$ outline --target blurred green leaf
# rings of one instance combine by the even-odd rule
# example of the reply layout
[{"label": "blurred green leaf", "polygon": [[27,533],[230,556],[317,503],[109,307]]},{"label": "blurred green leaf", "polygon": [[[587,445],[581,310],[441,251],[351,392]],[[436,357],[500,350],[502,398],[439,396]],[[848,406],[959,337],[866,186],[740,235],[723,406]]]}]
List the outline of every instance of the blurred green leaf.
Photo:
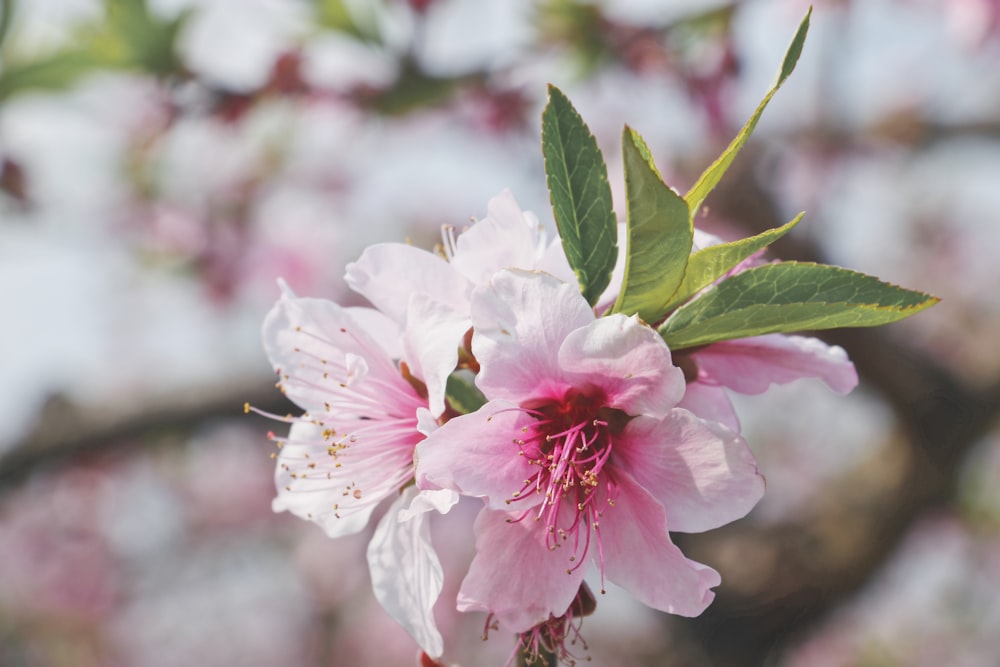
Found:
[{"label": "blurred green leaf", "polygon": [[0,72],[0,103],[17,94],[30,91],[50,91],[62,89],[72,84],[79,78],[103,66],[104,62],[87,51],[70,50],[55,53],[44,58],[24,63],[6,64]]},{"label": "blurred green leaf", "polygon": [[584,75],[592,72],[612,55],[607,43],[607,23],[600,7],[593,3],[576,0],[546,0],[536,5],[532,22],[536,27],[541,42],[547,47],[554,45],[563,45],[569,49],[575,57]]},{"label": "blurred green leaf", "polygon": [[542,147],[551,203],[567,259],[578,279],[584,297],[593,305],[607,286],[617,258],[617,230],[606,166],[593,134],[561,90],[549,85],[549,101],[542,115]]},{"label": "blurred green leaf", "polygon": [[14,10],[14,0],[0,0],[0,49],[2,49],[5,39],[8,35],[13,18]]},{"label": "blurred green leaf", "polygon": [[464,414],[474,412],[487,402],[486,398],[474,384],[471,375],[455,372],[447,378],[446,389],[446,398],[450,406],[459,413]]},{"label": "blurred green leaf", "polygon": [[373,17],[369,16],[363,21],[356,17],[344,0],[312,0],[316,23],[320,26],[347,35],[364,42],[381,44],[382,40]]},{"label": "blurred green leaf", "polygon": [[741,262],[769,245],[783,236],[800,222],[805,213],[801,213],[791,221],[780,227],[763,232],[754,236],[727,243],[722,243],[701,249],[691,255],[682,282],[676,291],[664,306],[664,314],[686,301],[698,292],[722,277]]},{"label": "blurred green leaf", "polygon": [[392,116],[402,115],[416,109],[432,107],[447,103],[461,85],[471,80],[475,76],[447,77],[437,77],[428,74],[410,59],[405,59],[401,64],[399,75],[390,86],[357,96],[357,102],[383,115]]},{"label": "blurred green leaf", "polygon": [[903,319],[938,302],[936,297],[885,283],[874,277],[837,267],[809,263],[783,262],[756,267],[735,275],[708,289],[704,294],[675,311],[658,330],[671,349],[681,349],[726,340],[755,336],[769,333],[849,327],[877,326]]},{"label": "blurred green leaf", "polygon": [[176,48],[177,38],[192,12],[188,10],[169,20],[161,20],[149,12],[145,0],[105,0],[105,16],[102,22],[76,26],[73,40],[74,46],[28,60],[18,60],[15,55],[6,54],[0,74],[0,101],[24,92],[36,90],[59,90],[74,84],[79,78],[100,69],[121,69],[134,70],[162,77],[183,74],[184,67]]},{"label": "blurred green leaf", "polygon": [[723,153],[699,178],[685,196],[692,215],[695,215],[705,199],[719,182],[751,135],[770,100],[792,72],[800,56],[809,26],[811,7],[800,24],[783,60],[779,74],[777,79],[740,132]]},{"label": "blurred green leaf", "polygon": [[107,20],[106,31],[97,35],[92,45],[96,52],[103,53],[109,64],[142,71],[158,76],[166,76],[183,73],[184,68],[176,48],[178,35],[193,12],[190,8],[169,20],[161,20],[150,12],[145,0],[106,0]]},{"label": "blurred green leaf", "polygon": [[662,307],[681,284],[692,248],[693,228],[687,205],[683,198],[664,183],[652,159],[649,149],[640,135],[626,126],[622,137],[627,207],[627,249],[624,278],[621,290],[611,312],[622,312],[628,315],[638,313],[646,322],[656,322],[665,312]]}]

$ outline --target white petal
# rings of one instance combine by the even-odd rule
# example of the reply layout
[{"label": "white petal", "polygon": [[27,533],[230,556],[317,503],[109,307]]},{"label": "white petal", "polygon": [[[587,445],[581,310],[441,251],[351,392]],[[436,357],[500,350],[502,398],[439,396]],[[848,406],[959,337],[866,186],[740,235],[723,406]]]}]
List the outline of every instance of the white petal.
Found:
[{"label": "white petal", "polygon": [[401,330],[398,324],[380,311],[365,307],[347,307],[345,309],[359,326],[382,347],[388,357],[398,359],[402,357]]},{"label": "white petal", "polygon": [[399,512],[399,521],[408,521],[413,518],[419,518],[419,515],[433,510],[441,514],[446,514],[460,501],[460,496],[457,492],[447,489],[437,489],[435,490],[424,490],[415,496],[409,506]]},{"label": "white petal", "polygon": [[[287,511],[301,518],[319,524],[330,537],[340,537],[358,532],[366,526],[372,512],[381,501],[395,493],[413,474],[412,456],[413,436],[397,445],[393,443],[379,444],[374,449],[368,446],[368,436],[331,457],[327,450],[331,443],[324,433],[326,429],[322,425],[300,420],[293,425],[278,457],[275,475],[277,494],[271,505],[275,512]],[[368,419],[365,424],[376,423]]]},{"label": "white petal", "polygon": [[535,217],[524,214],[510,190],[505,190],[489,201],[487,217],[476,223],[458,237],[451,264],[475,285],[485,284],[493,273],[504,268],[534,269],[539,257],[538,239],[540,230]]},{"label": "white petal", "polygon": [[415,376],[424,381],[428,392],[428,407],[435,416],[441,415],[444,409],[447,378],[454,371],[458,361],[458,349],[465,334],[471,326],[468,316],[422,294],[414,294],[410,300],[404,337],[404,348],[405,358]]},{"label": "white petal", "polygon": [[417,423],[417,430],[422,434],[426,436],[438,429],[439,425],[433,414],[426,408],[421,407],[416,411]]},{"label": "white petal", "polygon": [[367,555],[375,597],[385,609],[414,639],[423,651],[435,659],[443,654],[443,640],[434,620],[433,607],[443,587],[443,571],[439,560],[432,547],[425,511],[407,512],[407,505],[419,496],[416,487],[408,487],[392,505],[380,522],[368,546]]},{"label": "white petal", "polygon": [[461,312],[468,312],[468,294],[472,284],[440,256],[405,244],[385,243],[368,247],[356,262],[347,265],[345,279],[347,284],[355,291],[363,295],[378,309],[400,324],[405,322],[410,295],[416,293],[424,294]]}]

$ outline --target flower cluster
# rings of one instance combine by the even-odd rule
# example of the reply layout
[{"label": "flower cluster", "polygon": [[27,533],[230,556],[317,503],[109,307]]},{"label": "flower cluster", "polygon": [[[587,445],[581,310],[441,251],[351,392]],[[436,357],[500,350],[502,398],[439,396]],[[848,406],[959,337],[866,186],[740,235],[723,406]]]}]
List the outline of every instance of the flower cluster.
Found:
[{"label": "flower cluster", "polygon": [[[558,238],[549,242],[536,216],[522,211],[509,191],[490,201],[487,216],[460,233],[447,227],[440,253],[401,244],[376,244],[347,268],[347,283],[375,307],[346,309],[328,301],[295,297],[287,289],[264,322],[264,343],[283,392],[306,412],[281,419],[292,424],[286,437],[271,435],[278,445],[275,507],[317,523],[333,538],[363,530],[382,501],[392,499],[369,544],[368,557],[376,597],[431,658],[441,657],[445,646],[431,612],[443,585],[443,572],[429,538],[428,511],[446,512],[462,497],[476,498],[483,506],[474,524],[476,554],[458,592],[457,609],[488,613],[488,626],[519,634],[524,649],[568,655],[562,640],[578,636],[578,619],[594,608],[584,578],[592,567],[599,582],[612,581],[655,610],[697,616],[710,604],[720,574],[683,556],[669,533],[705,531],[743,517],[763,495],[764,483],[723,391],[752,393],[799,377],[820,376],[837,391],[850,391],[857,377],[843,350],[812,339],[776,334],[709,345],[673,355],[660,333],[635,315],[601,312],[584,298]],[[614,299],[619,281],[612,281],[601,304]]]},{"label": "flower cluster", "polygon": [[935,298],[837,267],[793,262],[762,263],[759,253],[800,221],[727,243],[693,229],[696,214],[750,135],[767,103],[795,67],[809,25],[808,13],[786,53],[778,78],[740,134],[683,196],[664,182],[643,139],[628,126],[622,134],[627,214],[620,225],[614,212],[605,162],[590,130],[562,92],[553,86],[542,119],[542,151],[558,237],[548,243],[541,224],[505,191],[490,201],[486,217],[461,233],[446,227],[440,253],[394,243],[371,246],[347,269],[346,281],[374,307],[348,310],[328,302],[285,295],[264,321],[265,346],[287,395],[305,410],[279,444],[276,508],[318,522],[332,537],[362,530],[381,501],[395,498],[375,530],[367,556],[376,599],[419,643],[425,665],[444,655],[444,642],[434,623],[433,608],[443,588],[443,570],[429,538],[428,513],[447,512],[464,496],[481,505],[473,527],[475,554],[456,597],[457,610],[486,612],[488,628],[514,632],[524,660],[574,660],[566,643],[580,639],[580,622],[596,605],[584,578],[593,570],[602,589],[611,580],[654,609],[694,617],[710,605],[721,576],[712,568],[684,557],[669,533],[707,531],[747,515],[764,493],[764,482],[725,392],[760,393],[772,385],[812,375],[842,394],[857,385],[857,375],[844,350],[788,332],[847,326],[873,326],[905,318],[936,303]]}]

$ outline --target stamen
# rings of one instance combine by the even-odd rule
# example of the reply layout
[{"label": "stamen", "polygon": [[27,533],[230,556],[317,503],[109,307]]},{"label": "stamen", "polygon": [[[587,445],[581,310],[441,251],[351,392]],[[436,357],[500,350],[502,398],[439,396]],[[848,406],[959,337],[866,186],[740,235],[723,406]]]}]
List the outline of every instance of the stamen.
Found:
[{"label": "stamen", "polygon": [[530,513],[534,520],[546,524],[546,547],[551,551],[564,546],[569,550],[567,572],[572,574],[584,566],[593,541],[597,541],[597,558],[603,582],[604,570],[603,546],[598,525],[603,507],[597,501],[598,489],[611,505],[617,497],[618,487],[609,471],[605,470],[614,450],[614,424],[620,424],[613,411],[606,407],[604,396],[598,393],[590,394],[571,388],[561,400],[554,400],[546,404],[508,408],[499,412],[517,411],[530,418],[512,441],[518,451],[536,470],[507,500],[508,506],[541,494],[541,502],[535,507],[509,519],[512,523],[522,522]]}]

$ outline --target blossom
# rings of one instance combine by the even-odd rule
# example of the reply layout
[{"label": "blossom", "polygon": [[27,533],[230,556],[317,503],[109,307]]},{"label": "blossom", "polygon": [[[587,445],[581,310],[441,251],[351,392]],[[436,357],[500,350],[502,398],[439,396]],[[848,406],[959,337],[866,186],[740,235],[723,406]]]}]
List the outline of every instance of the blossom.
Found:
[{"label": "blossom", "polygon": [[347,309],[324,299],[295,298],[287,289],[265,319],[263,327],[264,348],[279,377],[278,387],[305,412],[300,416],[279,418],[292,424],[287,438],[271,434],[281,450],[277,458],[275,511],[286,511],[320,525],[331,538],[356,533],[367,525],[375,508],[388,497],[398,498],[379,523],[369,550],[369,561],[376,597],[430,655],[440,655],[444,647],[430,611],[442,585],[441,566],[433,550],[424,518],[428,506],[444,513],[458,500],[454,493],[417,494],[412,487],[401,493],[413,480],[415,446],[433,426],[434,415],[428,408],[428,389],[400,357],[412,336],[377,311],[365,308]]},{"label": "blossom", "polygon": [[347,266],[345,280],[352,289],[366,297],[376,308],[402,327],[413,321],[424,343],[419,349],[410,350],[409,359],[414,368],[422,370],[422,376],[432,394],[430,408],[438,414],[443,408],[443,387],[458,363],[460,346],[471,325],[469,297],[475,287],[486,283],[495,272],[504,268],[539,269],[569,281],[576,281],[557,236],[550,243],[535,214],[522,210],[510,190],[504,190],[488,202],[487,216],[458,235],[450,225],[442,228],[443,244],[441,253],[434,253],[403,243],[382,243],[368,247],[358,260]]},{"label": "blossom", "polygon": [[736,433],[674,407],[684,394],[684,379],[662,338],[636,318],[619,314],[598,318],[574,285],[542,273],[502,270],[471,294],[472,349],[481,367],[476,384],[489,401],[476,412],[451,419],[417,446],[417,485],[424,489],[444,488],[485,499],[486,505],[475,521],[477,552],[459,592],[458,609],[488,611],[506,629],[520,633],[565,614],[579,589],[589,562],[594,561],[601,575],[627,589],[650,607],[687,616],[699,615],[711,601],[720,578],[712,568],[687,559],[671,541],[668,530],[688,532],[711,529],[745,515],[762,496],[764,485],[747,445]]},{"label": "blossom", "polygon": [[[675,352],[675,360],[685,371],[689,386],[680,405],[704,418],[720,422],[734,430],[739,430],[739,421],[726,392],[731,391],[744,394],[761,394],[773,384],[783,384],[802,378],[819,378],[838,394],[848,394],[858,384],[858,375],[845,350],[812,337],[780,334],[770,334],[719,342],[690,351]],[[694,251],[722,242],[717,236],[695,229]],[[760,252],[743,261],[720,280],[764,263]]]}]

